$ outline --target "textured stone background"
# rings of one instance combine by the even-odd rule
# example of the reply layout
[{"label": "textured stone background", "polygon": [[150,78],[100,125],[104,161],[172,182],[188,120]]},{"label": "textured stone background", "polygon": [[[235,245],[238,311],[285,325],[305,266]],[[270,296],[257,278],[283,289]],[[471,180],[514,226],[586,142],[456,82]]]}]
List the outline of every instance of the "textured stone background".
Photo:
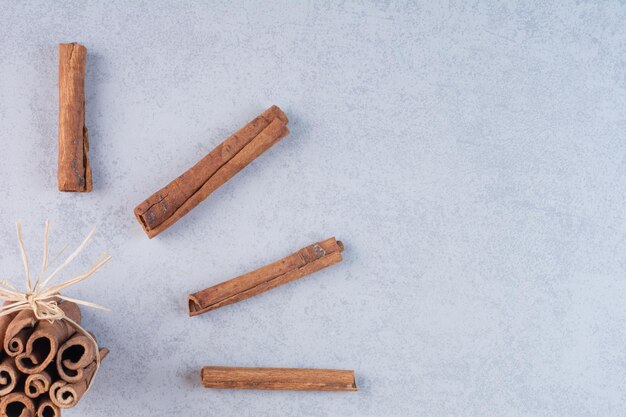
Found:
[{"label": "textured stone background", "polygon": [[[626,115],[626,5],[616,2],[582,3],[424,2],[188,2],[2,2],[0,6],[0,190],[0,268],[4,277],[22,281],[13,221],[22,218],[32,257],[39,257],[44,219],[54,221],[54,249],[80,240],[92,225],[99,225],[100,236],[78,267],[108,248],[115,259],[101,273],[68,294],[110,306],[114,313],[85,312],[85,324],[112,350],[92,391],[70,415],[94,416],[623,416],[626,412]],[[274,102],[288,112],[292,133],[163,235],[149,242],[131,213],[134,206],[196,161],[228,135]],[[94,193],[64,195],[56,191],[57,113],[57,42],[79,41],[87,46],[87,119],[92,146]],[[347,243],[344,263],[262,296],[191,319],[186,316],[185,295],[245,272],[333,234]],[[356,369],[359,393],[307,393],[203,390],[197,371],[204,364],[347,368]]]}]

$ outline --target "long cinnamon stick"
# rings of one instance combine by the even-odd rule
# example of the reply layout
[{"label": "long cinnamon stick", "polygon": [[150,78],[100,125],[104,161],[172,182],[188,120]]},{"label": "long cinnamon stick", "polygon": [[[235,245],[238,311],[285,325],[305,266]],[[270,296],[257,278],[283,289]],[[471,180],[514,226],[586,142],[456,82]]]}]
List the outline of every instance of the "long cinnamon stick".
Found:
[{"label": "long cinnamon stick", "polygon": [[14,391],[18,383],[23,376],[16,367],[13,358],[9,357],[5,357],[0,363],[0,398]]},{"label": "long cinnamon stick", "polygon": [[[76,330],[71,324],[64,320],[54,320],[56,321],[41,320],[27,341],[24,351],[16,356],[16,365],[21,372],[28,374],[32,374],[41,373],[54,359],[59,348]],[[66,301],[60,304],[59,306],[68,318],[79,324],[81,319],[80,309],[75,303]]]},{"label": "long cinnamon stick", "polygon": [[236,389],[279,390],[328,391],[358,391],[353,370],[307,369],[289,368],[258,368],[236,367],[209,366],[201,368],[201,381],[205,388]]},{"label": "long cinnamon stick", "polygon": [[0,416],[5,417],[35,417],[35,406],[32,400],[23,393],[21,392],[14,392],[0,398]]},{"label": "long cinnamon stick", "polygon": [[189,316],[195,316],[220,307],[241,301],[297,279],[342,261],[341,253],[344,248],[342,243],[333,237],[304,248],[280,260],[236,278],[229,280],[190,295],[188,296]]},{"label": "long cinnamon stick", "polygon": [[63,344],[59,349],[56,356],[56,367],[60,377],[67,382],[77,382],[83,379],[84,369],[96,359],[96,350],[93,341],[83,334],[76,333]]},{"label": "long cinnamon stick", "polygon": [[[72,408],[77,404],[87,390],[90,381],[96,370],[96,362],[94,361],[84,369],[83,379],[74,383],[69,383],[63,380],[59,380],[53,383],[49,392],[51,401],[57,406],[61,408]],[[99,351],[100,360],[103,360],[107,355],[109,351],[106,347]]]},{"label": "long cinnamon stick", "polygon": [[37,417],[60,417],[61,413],[60,408],[53,403],[49,398],[47,398],[41,401],[40,401],[37,407]]},{"label": "long cinnamon stick", "polygon": [[152,238],[176,222],[206,198],[213,192],[273,145],[289,133],[287,126],[288,120],[283,111],[276,106],[272,106],[223,142],[191,168],[136,207],[134,213],[148,236]]},{"label": "long cinnamon stick", "polygon": [[76,43],[59,44],[59,136],[58,187],[60,191],[87,192],[92,191],[92,180],[91,169],[88,157],[88,131],[85,125],[85,99],[84,88],[86,57],[87,52],[85,47]]}]

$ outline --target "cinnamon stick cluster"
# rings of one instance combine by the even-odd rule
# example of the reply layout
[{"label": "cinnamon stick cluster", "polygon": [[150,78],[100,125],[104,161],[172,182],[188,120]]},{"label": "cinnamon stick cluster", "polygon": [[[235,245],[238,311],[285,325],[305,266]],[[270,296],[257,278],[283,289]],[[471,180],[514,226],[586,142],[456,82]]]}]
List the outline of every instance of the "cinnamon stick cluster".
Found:
[{"label": "cinnamon stick cluster", "polygon": [[[37,320],[32,310],[23,310],[0,318],[0,417],[60,417],[61,409],[74,407],[85,393],[96,370],[97,363],[96,354],[102,360],[109,351],[105,348],[98,350],[91,339],[80,333],[65,320]],[[74,303],[65,301],[59,305],[68,318],[79,324],[81,319],[80,308]]]}]

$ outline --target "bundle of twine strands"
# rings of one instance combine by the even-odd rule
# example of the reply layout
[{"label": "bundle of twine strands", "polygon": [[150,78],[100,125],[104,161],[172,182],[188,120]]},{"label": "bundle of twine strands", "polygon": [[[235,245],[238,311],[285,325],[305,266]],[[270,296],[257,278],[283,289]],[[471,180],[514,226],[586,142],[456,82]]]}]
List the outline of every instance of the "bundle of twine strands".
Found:
[{"label": "bundle of twine strands", "polygon": [[[16,224],[19,247],[25,271],[26,290],[22,292],[9,282],[5,280],[0,280],[0,300],[4,300],[5,304],[0,310],[0,317],[24,310],[32,310],[37,320],[47,320],[51,322],[62,320],[68,323],[80,333],[84,335],[94,344],[96,352],[98,352],[98,345],[94,337],[73,320],[66,316],[64,311],[59,306],[59,300],[69,301],[82,306],[108,311],[110,310],[100,305],[62,295],[61,291],[69,287],[86,280],[103,267],[112,258],[105,253],[85,272],[62,283],[50,286],[51,281],[63,271],[85,248],[90,242],[95,234],[96,228],[92,229],[83,241],[53,272],[46,276],[49,265],[49,236],[50,222],[46,220],[42,268],[34,283],[32,281],[28,259],[23,240],[20,222]],[[101,359],[99,354],[96,354],[96,370],[88,383],[87,391],[91,386],[100,366]],[[56,260],[67,247],[67,244],[52,261]]]}]

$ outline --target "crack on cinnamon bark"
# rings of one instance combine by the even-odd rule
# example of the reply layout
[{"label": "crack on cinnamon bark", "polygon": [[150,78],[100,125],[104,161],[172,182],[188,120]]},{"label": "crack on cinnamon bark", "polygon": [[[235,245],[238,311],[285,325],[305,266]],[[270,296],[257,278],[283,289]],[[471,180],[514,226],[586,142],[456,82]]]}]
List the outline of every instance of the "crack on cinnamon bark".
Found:
[{"label": "crack on cinnamon bark", "polygon": [[72,63],[74,51],[76,46],[76,43],[72,43],[71,46],[69,60],[70,64]]},{"label": "crack on cinnamon bark", "polygon": [[316,257],[319,258],[326,255],[326,251],[318,244],[312,245],[315,252]]},{"label": "crack on cinnamon bark", "polygon": [[[142,218],[141,219],[145,226],[149,228],[149,223],[152,223],[155,218],[155,215],[151,211],[152,208],[165,200],[169,194],[167,191],[164,195],[160,193],[158,194],[159,198],[157,201],[151,204],[142,212],[138,215]],[[144,217],[148,217],[147,222],[144,219]]]},{"label": "crack on cinnamon bark", "polygon": [[71,163],[71,167],[77,179],[78,179],[79,185],[83,189],[85,185],[85,180],[83,175],[77,166],[78,162],[77,160],[72,160]]}]

